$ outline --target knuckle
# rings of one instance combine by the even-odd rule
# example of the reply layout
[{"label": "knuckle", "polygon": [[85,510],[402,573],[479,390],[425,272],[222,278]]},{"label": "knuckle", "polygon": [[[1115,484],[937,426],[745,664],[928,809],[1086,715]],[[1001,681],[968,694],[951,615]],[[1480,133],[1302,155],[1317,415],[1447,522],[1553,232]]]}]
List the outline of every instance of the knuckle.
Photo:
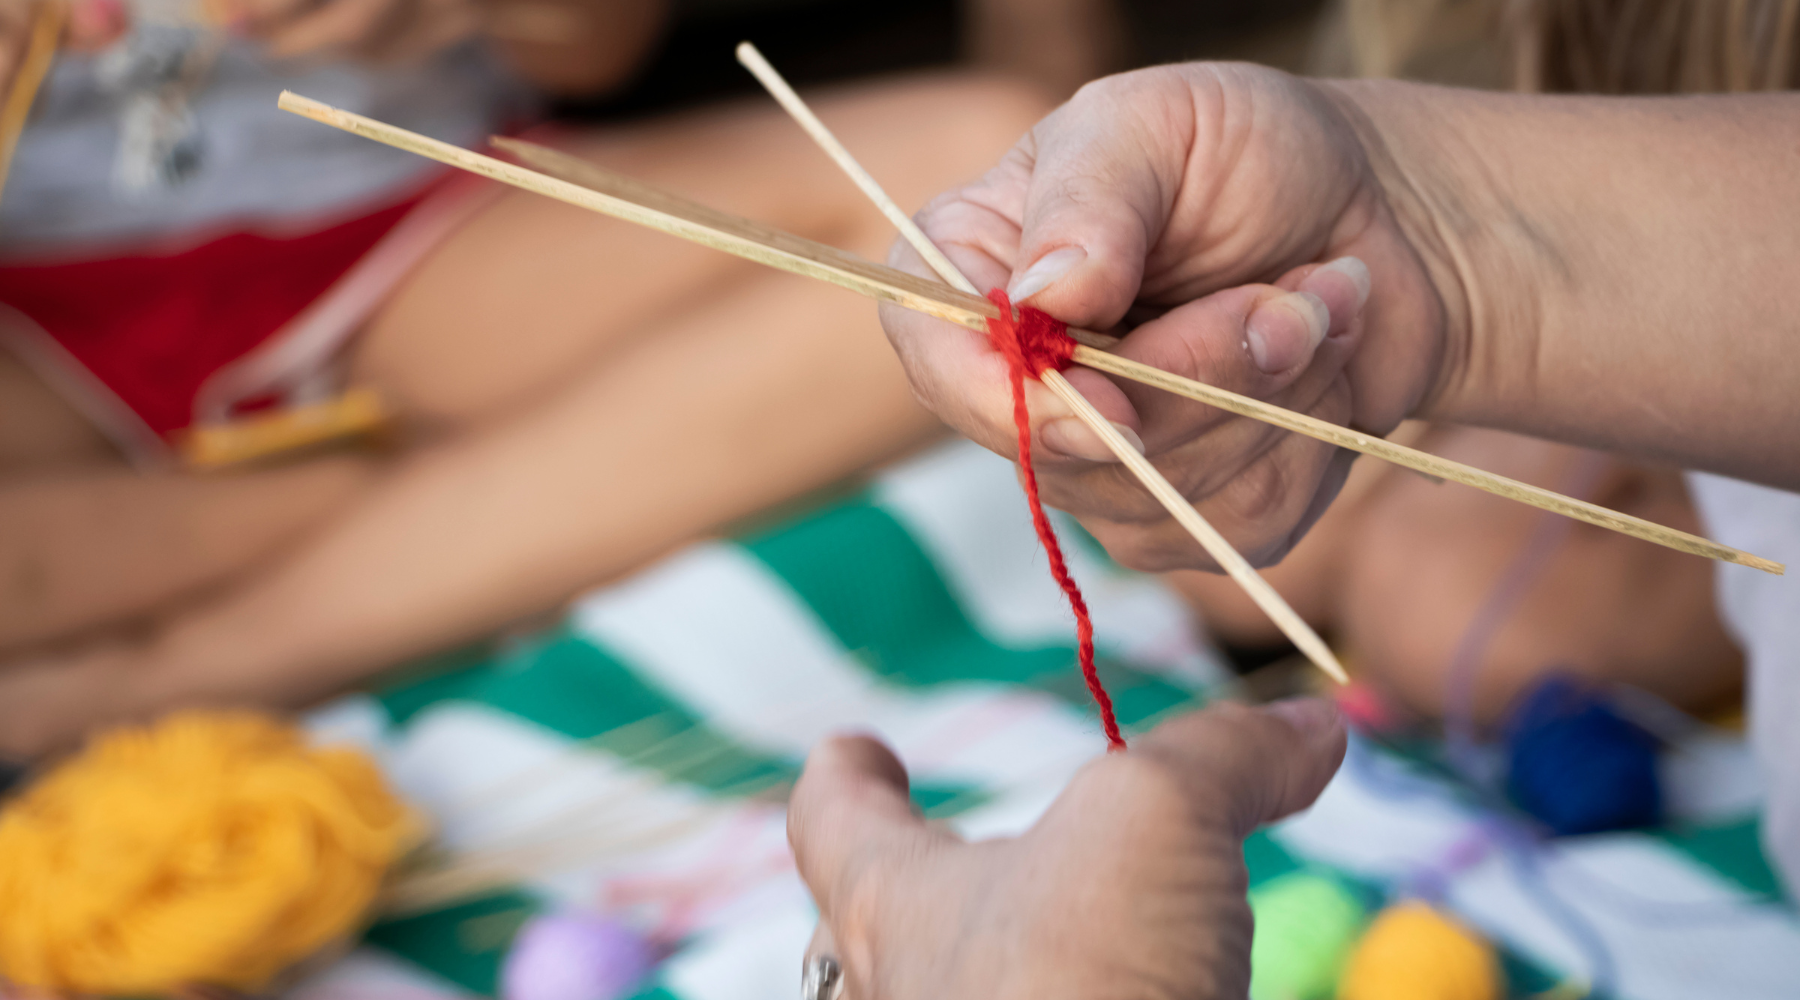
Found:
[{"label": "knuckle", "polygon": [[1175,759],[1153,751],[1107,755],[1084,766],[1070,786],[1071,796],[1086,801],[1103,800],[1104,808],[1119,818],[1123,830],[1161,822],[1191,820],[1192,777]]},{"label": "knuckle", "polygon": [[1241,470],[1213,495],[1213,503],[1238,522],[1250,526],[1262,526],[1278,520],[1287,513],[1293,499],[1293,479],[1285,463],[1273,457],[1251,463]]},{"label": "knuckle", "polygon": [[1163,539],[1140,533],[1114,558],[1127,568],[1137,572],[1151,574],[1168,572],[1176,569],[1187,568],[1192,561],[1189,550],[1192,546],[1167,544]]},{"label": "knuckle", "polygon": [[1184,568],[1213,568],[1203,552],[1173,521],[1166,519],[1153,526],[1124,525],[1108,525],[1104,531],[1090,529],[1117,563],[1129,569],[1144,573],[1161,573]]}]

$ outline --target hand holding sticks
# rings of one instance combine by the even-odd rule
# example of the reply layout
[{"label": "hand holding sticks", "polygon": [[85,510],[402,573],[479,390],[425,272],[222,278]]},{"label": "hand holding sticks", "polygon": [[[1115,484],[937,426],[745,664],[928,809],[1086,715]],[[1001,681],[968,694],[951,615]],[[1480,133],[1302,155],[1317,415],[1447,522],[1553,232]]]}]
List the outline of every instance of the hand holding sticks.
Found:
[{"label": "hand holding sticks", "polygon": [[[1059,372],[1051,368],[1039,376],[1040,381],[1060,397],[1220,567],[1237,582],[1291,642],[1324,672],[1342,684],[1349,679],[1327,644],[1164,476]],[[752,44],[745,42],[737,46],[737,57],[895,225],[907,241],[945,282],[971,295],[980,292],[879,185],[826,128]]]},{"label": "hand holding sticks", "polygon": [[[949,269],[963,289],[948,287],[681,198],[555,150],[515,140],[495,139],[496,145],[545,170],[538,172],[284,92],[278,103],[285,110],[518,187],[680,237],[780,269],[802,274],[984,332],[987,319],[998,315],[995,305],[973,293],[967,279]],[[1783,565],[1695,536],[1499,476],[1106,353],[1117,340],[1094,332],[1070,329],[1077,342],[1074,361],[1445,479],[1449,479],[1685,552],[1782,573]],[[1322,641],[1136,450],[1112,429],[1060,375],[1051,371],[1043,381],[1090,424],[1120,459],[1277,622],[1294,642],[1327,672],[1341,678],[1341,669]]]}]

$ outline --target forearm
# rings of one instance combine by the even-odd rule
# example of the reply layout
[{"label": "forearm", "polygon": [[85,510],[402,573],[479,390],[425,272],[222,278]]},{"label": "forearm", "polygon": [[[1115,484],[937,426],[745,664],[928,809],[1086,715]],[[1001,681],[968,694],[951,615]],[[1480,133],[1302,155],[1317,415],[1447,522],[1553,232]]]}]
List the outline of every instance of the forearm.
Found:
[{"label": "forearm", "polygon": [[1788,486],[1800,483],[1800,318],[1800,95],[1656,99],[1518,97],[1394,84],[1332,84],[1354,105],[1381,184],[1433,277],[1446,312],[1446,357],[1418,415],[1568,440]]},{"label": "forearm", "polygon": [[497,49],[515,71],[533,84],[552,93],[579,96],[603,92],[621,84],[642,65],[666,25],[668,10],[667,0],[494,0],[490,8],[487,33]]}]

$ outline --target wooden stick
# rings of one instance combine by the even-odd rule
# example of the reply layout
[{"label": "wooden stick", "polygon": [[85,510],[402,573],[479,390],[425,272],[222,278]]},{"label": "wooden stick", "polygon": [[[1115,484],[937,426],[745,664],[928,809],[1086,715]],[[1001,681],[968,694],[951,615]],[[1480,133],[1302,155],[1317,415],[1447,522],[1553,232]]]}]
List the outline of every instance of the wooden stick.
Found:
[{"label": "wooden stick", "polygon": [[[998,316],[997,306],[977,293],[947,289],[943,285],[747,219],[722,212],[552,148],[507,137],[493,137],[491,143],[554,178],[713,232],[718,243],[686,235],[670,226],[644,221],[639,223],[777,268],[824,280],[872,298],[889,301],[985,333],[987,320]],[[1072,329],[1069,334],[1080,343],[1099,348],[1117,346],[1118,339],[1099,333]],[[583,206],[624,218],[605,206]],[[830,270],[830,275],[817,273],[821,268]]]},{"label": "wooden stick", "polygon": [[[1394,463],[1439,480],[1450,480],[1682,552],[1744,565],[1780,575],[1784,565],[1700,537],[1444,458],[1108,353],[1119,340],[1096,332],[1071,328],[1069,334],[1079,342],[1073,357],[1077,363],[1168,391],[1224,410]],[[553,149],[518,140],[496,139],[495,144],[556,177],[629,200],[639,199],[677,215],[713,219],[715,225],[741,231],[756,224],[720,213]],[[984,333],[987,319],[998,314],[990,302],[967,291],[972,285],[951,266],[951,271],[966,287],[961,295],[929,282],[911,292],[939,296],[935,309],[922,311]],[[904,273],[852,257],[859,274],[846,274],[835,283],[878,299],[891,297],[860,283],[863,275],[878,275],[883,283],[898,287]],[[849,257],[834,248],[789,236],[794,252],[820,257]]]},{"label": "wooden stick", "polygon": [[847,253],[746,220],[699,206],[552,150],[510,140],[496,140],[497,146],[541,160],[563,159],[561,173],[581,176],[580,182],[541,173],[436,140],[284,91],[277,102],[284,110],[520,188],[676,236],[764,264],[818,279],[967,326],[997,313],[991,303],[974,295],[959,299],[934,282],[868,262]]},{"label": "wooden stick", "polygon": [[1255,569],[1135,447],[1124,438],[1060,372],[1049,368],[1039,379],[1068,404],[1179,523],[1270,618],[1290,641],[1324,672],[1340,683],[1348,683],[1348,675],[1328,646]]},{"label": "wooden stick", "polygon": [[[1340,683],[1348,683],[1348,676],[1325,642],[1165,477],[1057,370],[1046,370],[1038,379],[1063,400],[1218,565],[1234,579],[1281,630],[1311,661]],[[828,154],[844,169],[889,219],[895,221],[903,236],[942,279],[966,293],[976,293],[976,287],[894,201],[812,113],[781,77],[748,42],[739,45],[738,57]]]},{"label": "wooden stick", "polygon": [[1686,553],[1748,566],[1777,575],[1784,575],[1785,565],[1726,546],[1711,540],[1431,454],[1307,415],[1278,407],[1081,345],[1074,347],[1074,361],[1354,451],[1371,455],[1437,479],[1462,483],[1493,494]]},{"label": "wooden stick", "polygon": [[[279,106],[294,113],[524,189],[699,243],[783,270],[823,280],[878,300],[888,301],[985,333],[987,319],[998,315],[995,306],[984,298],[861,259],[833,248],[690,202],[556,150],[514,140],[495,140],[498,145],[543,169],[542,173],[463,149],[283,91]],[[1784,565],[1695,536],[1541,489],[1106,353],[1118,339],[1071,327],[1078,362],[1245,416],[1383,459],[1438,478],[1451,480],[1676,550],[1748,566],[1780,575]]]},{"label": "wooden stick", "polygon": [[745,41],[737,46],[736,57],[759,81],[801,127],[895,226],[940,277],[964,292],[979,295],[980,291],[961,274],[941,251],[919,228],[911,217],[890,198],[876,180],[860,165],[752,43]]},{"label": "wooden stick", "polygon": [[15,75],[0,107],[0,194],[4,189],[15,150],[38,92],[54,60],[55,53],[61,39],[66,13],[62,0],[43,0],[33,20],[30,37]]}]

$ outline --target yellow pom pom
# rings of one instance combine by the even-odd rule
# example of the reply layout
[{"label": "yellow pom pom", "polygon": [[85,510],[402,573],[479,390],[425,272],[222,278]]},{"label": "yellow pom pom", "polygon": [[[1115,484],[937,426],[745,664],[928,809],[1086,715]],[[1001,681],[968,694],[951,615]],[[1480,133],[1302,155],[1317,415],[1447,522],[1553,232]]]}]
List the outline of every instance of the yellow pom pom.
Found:
[{"label": "yellow pom pom", "polygon": [[1339,985],[1338,1000],[1496,1000],[1500,996],[1501,974],[1497,957],[1488,942],[1422,902],[1405,902],[1388,908],[1378,916],[1353,951]]},{"label": "yellow pom pom", "polygon": [[113,731],[43,777],[0,812],[0,977],[27,988],[70,993],[137,996],[166,995],[185,985],[210,985],[254,992],[265,987],[278,973],[354,930],[370,910],[389,865],[415,840],[419,826],[367,758],[352,750],[313,748],[294,727],[248,713],[184,713],[150,727]]}]

